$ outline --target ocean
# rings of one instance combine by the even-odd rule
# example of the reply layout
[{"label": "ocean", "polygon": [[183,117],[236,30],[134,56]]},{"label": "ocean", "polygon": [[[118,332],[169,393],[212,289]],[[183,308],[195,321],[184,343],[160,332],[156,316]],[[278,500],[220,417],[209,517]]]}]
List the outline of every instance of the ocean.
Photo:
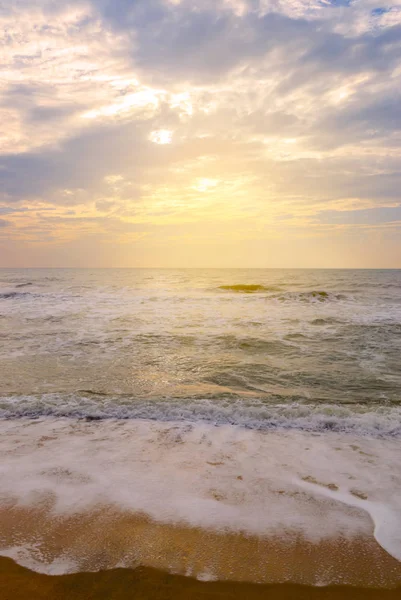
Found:
[{"label": "ocean", "polygon": [[[0,553],[41,572],[62,573],[144,564],[205,578],[304,581],[293,569],[266,574],[266,561],[260,547],[251,564],[233,564],[233,557],[220,560],[199,540],[185,553],[178,542],[155,548],[150,526],[202,531],[219,537],[219,552],[228,556],[231,548],[221,546],[225,534],[261,540],[300,536],[317,545],[339,538],[347,540],[374,539],[380,550],[394,561],[389,569],[377,559],[369,574],[372,584],[401,584],[401,451],[401,270],[151,269],[1,269],[0,274],[0,525]],[[308,574],[308,583],[354,582],[355,568],[340,572],[323,568]],[[122,515],[147,521],[147,533],[138,537],[138,525],[115,526]],[[84,543],[70,523],[79,517],[87,532]],[[64,528],[63,544],[53,542],[61,522]],[[134,532],[122,540],[121,530]]]}]

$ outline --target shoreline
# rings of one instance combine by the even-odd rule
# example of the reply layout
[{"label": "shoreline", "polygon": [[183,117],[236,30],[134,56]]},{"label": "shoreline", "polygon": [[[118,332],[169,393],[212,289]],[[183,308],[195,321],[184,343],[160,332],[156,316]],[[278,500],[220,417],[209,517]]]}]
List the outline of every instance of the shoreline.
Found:
[{"label": "shoreline", "polygon": [[9,558],[0,558],[0,581],[2,600],[48,600],[56,598],[60,600],[88,600],[92,599],[103,600],[183,600],[262,600],[291,600],[295,598],[299,600],[399,600],[401,593],[401,587],[391,590],[344,586],[315,587],[290,584],[269,585],[235,582],[203,582],[192,578],[167,573],[146,567],[139,567],[135,570],[127,569],[118,569],[93,573],[79,573],[71,575],[51,576],[35,573],[18,565]]},{"label": "shoreline", "polygon": [[284,529],[267,536],[248,535],[240,532],[218,531],[192,527],[184,524],[165,524],[154,521],[145,515],[117,510],[111,506],[104,506],[81,514],[65,515],[55,514],[50,507],[39,509],[17,506],[0,508],[0,556],[9,558],[39,574],[55,576],[78,574],[84,572],[96,573],[103,570],[149,568],[158,571],[192,577],[202,581],[241,582],[265,585],[286,584],[318,586],[342,585],[369,588],[394,589],[401,586],[401,563],[385,551],[371,535],[341,536],[311,541],[294,529]]},{"label": "shoreline", "polygon": [[300,432],[262,433],[231,426],[216,427],[200,424],[155,423],[146,421],[97,423],[52,419],[1,422],[0,450],[3,458],[0,468],[2,487],[0,495],[0,554],[36,572],[53,575],[142,567],[206,580],[248,582],[260,584],[345,585],[368,588],[398,588],[401,584],[401,535],[399,487],[399,448],[396,442],[329,433],[316,435]]}]

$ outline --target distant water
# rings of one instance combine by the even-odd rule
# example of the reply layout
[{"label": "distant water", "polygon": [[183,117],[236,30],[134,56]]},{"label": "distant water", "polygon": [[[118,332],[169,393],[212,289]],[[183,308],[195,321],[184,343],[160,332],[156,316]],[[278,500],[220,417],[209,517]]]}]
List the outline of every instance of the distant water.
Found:
[{"label": "distant water", "polygon": [[100,419],[142,419],[238,425],[259,430],[286,429],[347,432],[380,436],[401,436],[401,270],[245,270],[38,269],[0,271],[0,416],[7,418],[53,416]]}]

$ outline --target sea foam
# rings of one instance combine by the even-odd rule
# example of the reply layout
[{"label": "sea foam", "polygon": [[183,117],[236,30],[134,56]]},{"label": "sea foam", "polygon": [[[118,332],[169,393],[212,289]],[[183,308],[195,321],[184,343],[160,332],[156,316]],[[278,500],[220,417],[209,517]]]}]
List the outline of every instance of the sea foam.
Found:
[{"label": "sea foam", "polygon": [[299,402],[277,403],[253,397],[236,397],[231,394],[204,398],[191,397],[187,398],[136,398],[129,394],[116,395],[110,394],[99,394],[92,391],[78,393],[54,393],[50,394],[0,397],[0,418],[38,418],[46,416],[99,420],[115,419],[119,420],[142,419],[163,422],[206,423],[216,425],[232,425],[261,431],[294,430],[320,433],[326,432],[349,433],[361,436],[399,438],[401,434],[401,407],[393,405],[337,404],[324,404]]},{"label": "sea foam", "polygon": [[[175,524],[221,531],[231,531],[260,536],[283,535],[288,531],[297,532],[312,542],[341,536],[349,538],[374,534],[378,543],[395,558],[401,561],[401,475],[398,441],[361,438],[343,434],[327,433],[323,435],[300,432],[261,432],[230,426],[215,427],[207,424],[158,423],[147,421],[124,421],[90,422],[48,418],[35,421],[25,419],[0,422],[0,451],[3,458],[0,465],[1,503],[34,508],[51,499],[53,515],[57,518],[89,511],[101,506],[113,506],[118,510],[143,514],[160,523]],[[11,551],[4,545],[2,552]]]}]

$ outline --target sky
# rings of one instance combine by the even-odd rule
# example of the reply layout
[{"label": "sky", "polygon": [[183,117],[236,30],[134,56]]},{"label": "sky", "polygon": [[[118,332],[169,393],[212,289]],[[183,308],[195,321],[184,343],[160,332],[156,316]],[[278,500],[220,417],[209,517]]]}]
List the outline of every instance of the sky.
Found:
[{"label": "sky", "polygon": [[401,268],[401,4],[373,0],[0,0],[0,267],[294,267]]}]

